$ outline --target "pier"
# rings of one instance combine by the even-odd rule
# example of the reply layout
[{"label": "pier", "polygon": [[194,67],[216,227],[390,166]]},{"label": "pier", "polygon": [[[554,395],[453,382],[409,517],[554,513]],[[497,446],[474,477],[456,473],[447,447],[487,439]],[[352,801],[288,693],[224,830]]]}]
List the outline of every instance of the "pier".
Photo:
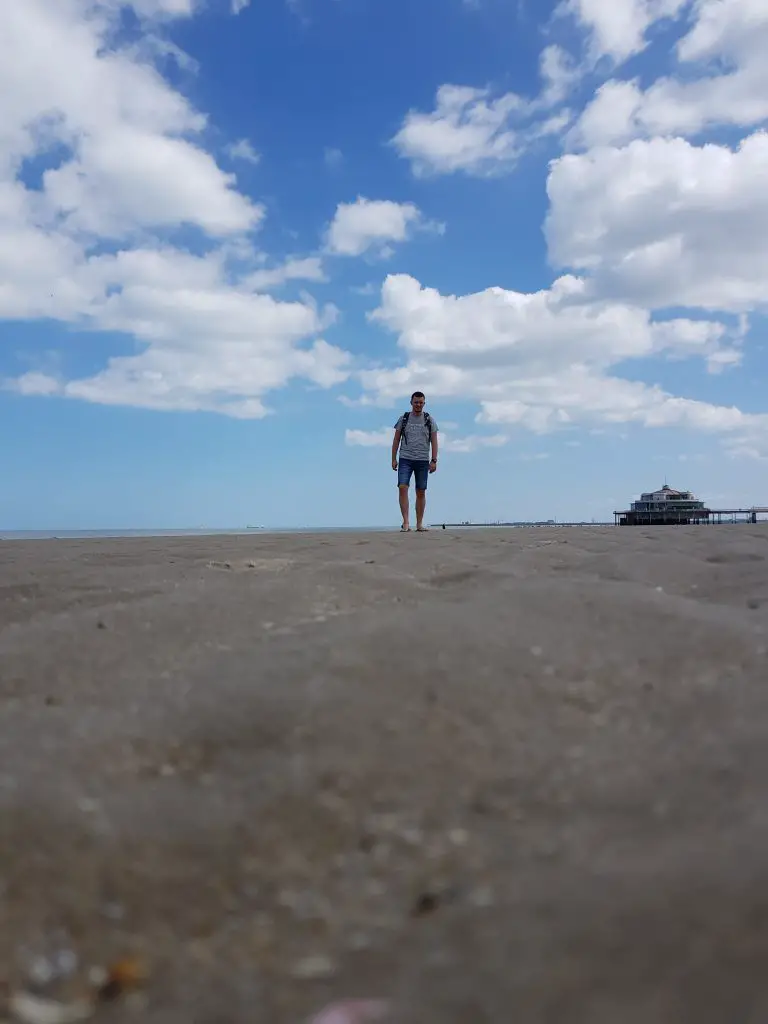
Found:
[{"label": "pier", "polygon": [[651,525],[719,525],[723,523],[744,523],[757,524],[759,515],[768,513],[768,507],[753,506],[749,508],[711,509],[691,492],[675,490],[666,483],[659,490],[642,494],[639,500],[634,501],[628,510],[614,512],[614,524],[624,526]]},{"label": "pier", "polygon": [[739,523],[756,524],[760,521],[757,516],[768,515],[768,507],[756,507],[744,509],[712,509],[706,508],[694,510],[665,509],[663,515],[654,512],[631,510],[614,512],[614,525],[721,525],[725,523],[735,524]]}]

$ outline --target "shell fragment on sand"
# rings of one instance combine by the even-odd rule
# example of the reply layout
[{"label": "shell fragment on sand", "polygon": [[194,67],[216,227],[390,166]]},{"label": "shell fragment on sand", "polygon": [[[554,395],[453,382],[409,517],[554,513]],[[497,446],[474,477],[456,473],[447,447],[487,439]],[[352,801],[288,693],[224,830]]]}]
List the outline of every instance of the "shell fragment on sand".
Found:
[{"label": "shell fragment on sand", "polygon": [[40,997],[25,991],[11,995],[8,1006],[12,1020],[25,1024],[73,1024],[86,1020],[93,1014],[94,1004],[93,1000],[85,999],[70,1003],[63,1003]]},{"label": "shell fragment on sand", "polygon": [[375,1022],[384,1022],[389,1012],[389,1006],[386,1002],[379,1000],[352,1000],[333,1004],[327,1007],[319,1014],[311,1019],[307,1024],[375,1024]]}]

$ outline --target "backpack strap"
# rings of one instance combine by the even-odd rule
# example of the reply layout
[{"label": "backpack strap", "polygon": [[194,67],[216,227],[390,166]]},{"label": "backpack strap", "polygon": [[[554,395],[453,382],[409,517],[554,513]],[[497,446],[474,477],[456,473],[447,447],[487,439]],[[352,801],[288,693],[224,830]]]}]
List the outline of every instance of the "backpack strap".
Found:
[{"label": "backpack strap", "polygon": [[406,429],[410,414],[409,412],[405,412],[402,417],[401,430],[401,439],[400,443],[402,446],[407,443],[406,433]]},{"label": "backpack strap", "polygon": [[424,422],[427,427],[428,435],[428,442],[431,443],[432,437],[432,422],[429,413],[425,411],[424,414]]}]

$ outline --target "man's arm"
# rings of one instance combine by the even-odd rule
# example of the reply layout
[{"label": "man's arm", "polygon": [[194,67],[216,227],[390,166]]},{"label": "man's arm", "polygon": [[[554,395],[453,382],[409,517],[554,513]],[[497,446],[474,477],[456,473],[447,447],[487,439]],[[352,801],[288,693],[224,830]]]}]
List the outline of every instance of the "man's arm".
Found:
[{"label": "man's arm", "polygon": [[432,461],[437,462],[438,454],[438,433],[437,429],[432,430],[431,443],[431,449]]},{"label": "man's arm", "polygon": [[402,432],[400,428],[396,427],[392,445],[392,463],[393,469],[397,469],[397,456]]}]

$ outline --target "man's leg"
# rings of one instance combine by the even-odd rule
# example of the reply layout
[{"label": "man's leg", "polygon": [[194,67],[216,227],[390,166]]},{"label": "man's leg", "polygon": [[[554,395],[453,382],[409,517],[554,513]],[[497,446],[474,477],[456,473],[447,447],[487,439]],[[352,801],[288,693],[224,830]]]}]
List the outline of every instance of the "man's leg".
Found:
[{"label": "man's leg", "polygon": [[398,486],[399,498],[399,505],[402,517],[403,529],[409,529],[409,488],[407,484],[401,484]]},{"label": "man's leg", "polygon": [[425,529],[423,521],[426,507],[426,494],[429,476],[429,464],[426,462],[419,462],[414,467],[415,474],[417,530],[422,531]]},{"label": "man's leg", "polygon": [[399,503],[403,524],[403,530],[409,530],[409,488],[411,477],[414,471],[414,467],[411,461],[401,457],[398,466],[398,483]]},{"label": "man's leg", "polygon": [[423,530],[423,522],[426,506],[426,489],[416,489],[416,508],[417,530],[419,531]]}]

